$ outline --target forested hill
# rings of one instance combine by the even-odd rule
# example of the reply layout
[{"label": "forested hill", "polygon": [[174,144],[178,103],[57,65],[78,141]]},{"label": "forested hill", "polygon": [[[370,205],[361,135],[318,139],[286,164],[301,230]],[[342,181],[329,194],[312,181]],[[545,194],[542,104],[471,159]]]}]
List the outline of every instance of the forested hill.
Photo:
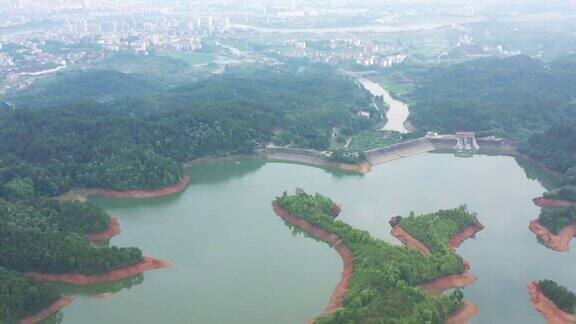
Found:
[{"label": "forested hill", "polygon": [[416,127],[423,129],[432,129],[444,132],[452,132],[460,130],[470,130],[485,134],[492,134],[519,139],[526,139],[533,133],[545,130],[550,126],[561,122],[576,121],[576,60],[572,57],[562,58],[550,63],[544,62],[524,56],[516,56],[508,58],[485,58],[454,65],[427,69],[418,73],[408,73],[415,83],[409,99],[413,102],[411,109],[411,120]]},{"label": "forested hill", "polygon": [[[338,75],[334,69],[314,64],[292,65],[285,67],[258,69],[238,69],[197,82],[166,90],[125,96],[106,103],[85,103],[63,104],[43,109],[19,109],[3,111],[0,120],[0,195],[12,199],[34,195],[57,195],[75,186],[90,187],[106,187],[120,190],[157,188],[178,182],[182,175],[180,163],[200,157],[252,152],[256,144],[272,140],[280,144],[290,144],[300,147],[322,149],[328,148],[333,126],[345,134],[351,134],[374,126],[379,120],[357,118],[357,110],[372,110],[368,94],[351,80]],[[57,85],[74,89],[79,86],[66,79],[57,81]]]},{"label": "forested hill", "polygon": [[110,70],[90,70],[85,71],[64,72],[45,79],[41,79],[29,86],[26,90],[10,96],[8,98],[14,105],[31,108],[37,108],[47,106],[59,106],[72,104],[79,101],[95,101],[100,102],[109,101],[127,95],[131,95],[159,91],[167,86],[158,79],[152,77],[140,74],[126,73]]},{"label": "forested hill", "polygon": [[522,152],[537,159],[550,168],[563,172],[562,181],[562,187],[548,193],[545,195],[551,198],[563,199],[576,201],[576,126],[571,123],[552,127],[545,132],[533,135],[521,148]]}]

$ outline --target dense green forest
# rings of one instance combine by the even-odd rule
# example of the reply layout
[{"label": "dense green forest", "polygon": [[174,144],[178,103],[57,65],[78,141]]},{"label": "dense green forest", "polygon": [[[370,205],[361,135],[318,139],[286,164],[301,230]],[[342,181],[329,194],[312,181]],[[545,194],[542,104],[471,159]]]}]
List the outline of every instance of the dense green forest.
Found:
[{"label": "dense green forest", "polygon": [[554,234],[558,234],[563,229],[567,226],[576,222],[576,208],[543,208],[539,216],[539,223],[550,231]]},{"label": "dense green forest", "polygon": [[557,307],[566,312],[570,314],[576,313],[576,294],[570,291],[564,286],[560,286],[555,282],[551,280],[541,280],[537,283],[542,293],[552,301]]},{"label": "dense green forest", "polygon": [[[462,293],[458,290],[449,295],[438,297],[430,295],[414,286],[422,283],[446,275],[464,272],[462,258],[450,251],[448,247],[434,251],[433,255],[429,257],[408,248],[394,245],[372,237],[368,232],[356,229],[345,223],[331,217],[331,209],[334,204],[330,199],[319,194],[309,195],[299,190],[295,195],[284,194],[276,199],[281,205],[292,213],[339,236],[354,253],[355,267],[348,292],[344,300],[344,308],[316,319],[316,323],[442,323],[445,318],[462,305]],[[466,223],[472,216],[461,207],[450,212],[450,218],[457,224]],[[442,242],[449,241],[449,231],[441,230],[437,234]],[[429,217],[415,219],[416,224],[420,219],[428,223]]]},{"label": "dense green forest", "polygon": [[28,230],[47,232],[56,232],[86,234],[100,232],[107,229],[111,217],[100,209],[88,204],[82,203],[75,201],[68,201],[64,202],[52,199],[33,199],[11,203],[0,199],[0,222],[16,227]]},{"label": "dense green forest", "polygon": [[39,80],[31,84],[25,91],[9,97],[14,104],[31,107],[65,105],[72,104],[79,101],[106,101],[129,94],[145,93],[161,89],[165,86],[158,81],[151,77],[109,70],[89,70],[81,71],[63,72],[55,76]]},{"label": "dense green forest", "polygon": [[476,131],[480,136],[494,135],[519,141],[522,145],[520,151],[553,169],[564,173],[562,188],[545,194],[549,197],[572,200],[576,200],[576,114],[576,54],[549,62],[545,62],[525,56],[515,56],[507,58],[485,58],[447,66],[425,67],[410,65],[396,67],[387,72],[386,79],[401,83],[410,91],[401,97],[411,104],[410,120],[420,131],[431,130],[448,133],[464,130]]},{"label": "dense green forest", "polygon": [[136,248],[120,248],[113,246],[98,247],[89,243],[85,236],[86,233],[98,232],[107,228],[110,220],[109,216],[99,209],[88,204],[77,202],[61,202],[56,199],[35,199],[19,200],[11,202],[0,199],[0,287],[0,321],[23,317],[46,306],[54,300],[55,292],[43,285],[23,278],[20,272],[35,271],[57,273],[76,273],[91,274],[102,273],[115,268],[136,263],[142,261],[142,252]]},{"label": "dense green forest", "polygon": [[[105,187],[120,190],[157,188],[177,183],[182,175],[180,163],[200,157],[252,152],[257,143],[281,139],[282,143],[298,147],[325,149],[329,146],[333,127],[339,128],[342,134],[352,134],[373,127],[379,120],[358,118],[356,112],[360,109],[370,109],[369,95],[352,81],[341,76],[332,68],[309,63],[291,63],[282,67],[266,69],[241,68],[200,81],[174,87],[164,91],[128,95],[106,103],[82,102],[39,108],[22,108],[0,112],[0,189],[4,196],[15,199],[32,195],[57,195],[75,186],[90,187]],[[80,85],[59,81],[58,86],[74,88]],[[90,82],[82,87],[95,86]],[[97,75],[92,75],[89,79],[98,79]]]},{"label": "dense green forest", "polygon": [[450,242],[453,237],[465,228],[471,225],[476,219],[475,215],[468,212],[466,206],[460,206],[460,208],[448,210],[441,210],[435,213],[417,216],[412,213],[407,217],[399,218],[399,226],[415,238],[427,246],[433,253],[446,252],[449,247]]},{"label": "dense green forest", "polygon": [[545,197],[576,201],[576,126],[569,124],[564,124],[554,127],[552,127],[545,132],[533,135],[521,148],[522,152],[540,161],[545,165],[551,168],[562,172],[561,187],[546,193]]},{"label": "dense green forest", "polygon": [[458,64],[435,67],[419,67],[410,66],[393,69],[389,74],[401,75],[403,80],[412,80],[411,92],[404,98],[411,103],[411,113],[410,120],[417,128],[449,133],[462,130],[477,131],[480,135],[489,134],[524,140],[534,133],[542,131],[561,122],[576,122],[576,106],[574,102],[576,98],[576,62],[572,59],[564,58],[548,63],[525,56],[515,56],[508,58],[484,58]]},{"label": "dense green forest", "polygon": [[142,261],[142,253],[138,248],[97,247],[89,243],[84,234],[105,230],[110,220],[109,216],[97,208],[78,202],[61,202],[48,198],[62,193],[76,186],[110,188],[118,190],[153,189],[177,183],[183,176],[182,162],[202,157],[252,152],[258,143],[277,141],[285,145],[321,149],[328,148],[334,127],[342,134],[352,134],[374,127],[380,120],[357,118],[357,110],[372,110],[369,95],[352,81],[339,75],[334,68],[293,60],[280,68],[238,68],[203,80],[167,87],[163,80],[150,75],[104,70],[67,72],[39,82],[12,98],[17,108],[5,107],[0,110],[0,267],[21,272],[4,271],[0,273],[11,287],[0,292],[1,319],[19,318],[45,306],[54,299],[54,293],[40,284],[25,280],[20,273],[30,271],[94,274]]},{"label": "dense green forest", "polygon": [[50,304],[56,300],[59,296],[51,287],[46,284],[25,278],[18,272],[0,267],[0,323],[15,323],[20,319],[28,315],[36,312],[45,306]]}]

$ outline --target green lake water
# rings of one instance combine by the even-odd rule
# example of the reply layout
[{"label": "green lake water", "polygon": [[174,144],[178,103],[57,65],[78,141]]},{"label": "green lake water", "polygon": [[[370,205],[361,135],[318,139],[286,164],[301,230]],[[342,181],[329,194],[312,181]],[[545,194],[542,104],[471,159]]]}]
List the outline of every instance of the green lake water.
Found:
[{"label": "green lake water", "polygon": [[74,296],[75,301],[54,318],[53,322],[74,323],[302,323],[322,313],[332,291],[339,279],[342,268],[341,259],[328,245],[299,235],[295,236],[273,212],[270,203],[276,195],[299,188],[323,194],[344,205],[340,219],[394,244],[399,244],[390,234],[389,217],[396,215],[405,215],[412,211],[423,213],[467,204],[486,227],[476,238],[465,242],[457,252],[471,263],[471,271],[479,280],[464,290],[464,298],[480,306],[480,314],[473,323],[544,323],[543,319],[531,306],[525,284],[532,280],[549,278],[576,290],[576,278],[573,274],[576,264],[573,252],[557,253],[545,248],[528,229],[529,221],[538,217],[539,210],[530,200],[541,194],[551,181],[529,165],[520,166],[512,157],[478,156],[460,159],[449,154],[424,154],[375,167],[368,175],[359,176],[293,164],[264,162],[253,159],[215,162],[190,169],[191,183],[185,191],[175,196],[144,200],[91,199],[92,203],[119,217],[123,233],[111,241],[117,246],[139,246],[147,255],[170,261],[173,266],[115,283],[85,287],[60,286],[64,293]]}]

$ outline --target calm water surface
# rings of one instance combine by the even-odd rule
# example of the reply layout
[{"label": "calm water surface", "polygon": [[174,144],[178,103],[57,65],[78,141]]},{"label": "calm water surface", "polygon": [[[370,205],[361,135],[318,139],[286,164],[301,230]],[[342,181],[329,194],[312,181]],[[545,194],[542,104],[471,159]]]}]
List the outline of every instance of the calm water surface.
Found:
[{"label": "calm water surface", "polygon": [[92,202],[120,218],[123,233],[111,242],[117,246],[139,246],[145,254],[171,261],[173,268],[154,271],[117,283],[87,287],[61,286],[64,291],[77,299],[54,320],[70,323],[303,323],[322,312],[341,272],[341,261],[336,252],[325,244],[293,234],[272,211],[270,203],[275,196],[299,187],[309,192],[320,192],[343,204],[341,219],[380,238],[396,244],[387,222],[391,216],[411,212],[424,213],[466,204],[486,226],[476,239],[465,242],[458,251],[470,264],[478,282],[464,290],[465,298],[479,305],[481,312],[474,323],[542,323],[544,319],[531,307],[525,285],[530,280],[550,278],[576,290],[575,259],[573,252],[562,254],[550,251],[540,244],[528,229],[528,222],[537,217],[539,212],[530,200],[544,191],[543,182],[533,179],[534,169],[520,167],[513,158],[484,156],[461,158],[442,154],[425,154],[375,167],[372,172],[364,176],[349,175],[295,164],[267,163],[252,159],[218,162],[188,170],[193,179],[187,190],[177,196],[146,200],[115,200],[93,199]]}]

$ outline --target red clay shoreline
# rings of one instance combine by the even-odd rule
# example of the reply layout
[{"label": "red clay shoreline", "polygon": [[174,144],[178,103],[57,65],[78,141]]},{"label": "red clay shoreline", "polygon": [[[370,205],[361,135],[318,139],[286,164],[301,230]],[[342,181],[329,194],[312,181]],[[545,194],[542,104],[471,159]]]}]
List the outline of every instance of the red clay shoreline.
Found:
[{"label": "red clay shoreline", "polygon": [[79,285],[88,285],[119,280],[134,276],[150,270],[165,268],[170,266],[170,263],[165,261],[148,257],[144,257],[142,261],[134,265],[126,266],[111,270],[102,274],[89,275],[73,273],[53,273],[31,272],[25,273],[26,276],[36,280],[48,282],[57,282],[74,284]]},{"label": "red clay shoreline", "polygon": [[73,299],[68,297],[61,296],[53,303],[47,307],[39,311],[34,314],[27,316],[20,320],[20,324],[34,324],[40,322],[45,319],[49,317],[63,308],[72,303]]},{"label": "red clay shoreline", "polygon": [[100,195],[109,198],[149,198],[166,196],[174,194],[183,191],[187,187],[189,182],[191,178],[188,176],[184,176],[177,184],[158,189],[152,190],[140,190],[118,191],[110,189],[101,189],[97,188],[92,190],[94,195]]},{"label": "red clay shoreline", "polygon": [[[337,251],[342,258],[344,267],[341,278],[330,298],[329,304],[325,310],[325,314],[335,311],[343,306],[343,300],[348,290],[354,269],[354,258],[352,250],[347,246],[339,236],[307,221],[293,214],[280,205],[275,199],[272,204],[275,213],[286,222],[297,227],[319,239],[332,245]],[[474,316],[478,314],[479,310],[477,306],[465,301],[461,308],[449,315],[445,322],[451,324],[458,324],[465,323]],[[334,205],[338,208],[333,208],[333,212],[337,210],[338,214],[340,210],[340,205]],[[467,276],[457,275],[468,280],[471,276],[468,274]],[[333,216],[337,216],[336,212]]]},{"label": "red clay shoreline", "polygon": [[573,223],[563,228],[558,234],[554,234],[546,228],[540,224],[538,219],[534,219],[536,220],[531,221],[529,226],[530,230],[540,238],[548,248],[558,252],[564,252],[569,251],[571,239],[576,236],[576,223]]},{"label": "red clay shoreline", "polygon": [[541,313],[545,318],[549,324],[561,324],[576,323],[576,316],[572,314],[567,313],[558,308],[553,302],[542,293],[537,283],[535,282],[530,282],[527,286],[532,304],[535,310]]},{"label": "red clay shoreline", "polygon": [[323,241],[328,243],[334,247],[343,260],[343,269],[341,277],[329,300],[329,303],[325,310],[325,314],[335,311],[343,306],[343,300],[348,290],[354,269],[354,258],[352,250],[347,246],[339,236],[309,222],[293,214],[280,205],[275,199],[272,203],[274,212],[286,222],[297,227],[306,232]]},{"label": "red clay shoreline", "polygon": [[[437,295],[441,295],[444,290],[455,288],[463,288],[475,282],[476,278],[469,273],[470,266],[468,262],[463,261],[465,271],[461,274],[456,274],[443,276],[417,286],[431,294]],[[398,217],[393,217],[389,222],[392,227],[391,234],[405,245],[422,253],[427,256],[431,255],[429,248],[420,241],[416,239],[398,225],[399,221]],[[453,324],[466,323],[480,312],[477,305],[465,301],[461,308],[450,315],[445,321],[445,323]],[[475,237],[477,233],[485,228],[477,219],[476,221],[456,234],[452,239],[450,243],[450,249],[454,251],[467,239]]]},{"label": "red clay shoreline", "polygon": [[477,305],[464,301],[463,305],[457,310],[448,316],[449,317],[445,320],[445,324],[460,324],[467,323],[471,319],[476,316],[479,312],[479,308]]},{"label": "red clay shoreline", "polygon": [[567,200],[550,198],[542,197],[538,197],[533,199],[534,204],[539,207],[546,208],[561,208],[576,207],[576,201]]},{"label": "red clay shoreline", "polygon": [[481,231],[485,228],[483,224],[482,224],[477,220],[475,220],[471,225],[465,228],[454,236],[451,241],[450,243],[450,247],[452,251],[454,251],[466,240],[470,238],[475,238],[476,233],[480,232]]},{"label": "red clay shoreline", "polygon": [[121,230],[118,218],[112,217],[111,216],[109,224],[107,229],[101,232],[90,233],[86,235],[89,240],[93,242],[106,241],[120,234]]}]

